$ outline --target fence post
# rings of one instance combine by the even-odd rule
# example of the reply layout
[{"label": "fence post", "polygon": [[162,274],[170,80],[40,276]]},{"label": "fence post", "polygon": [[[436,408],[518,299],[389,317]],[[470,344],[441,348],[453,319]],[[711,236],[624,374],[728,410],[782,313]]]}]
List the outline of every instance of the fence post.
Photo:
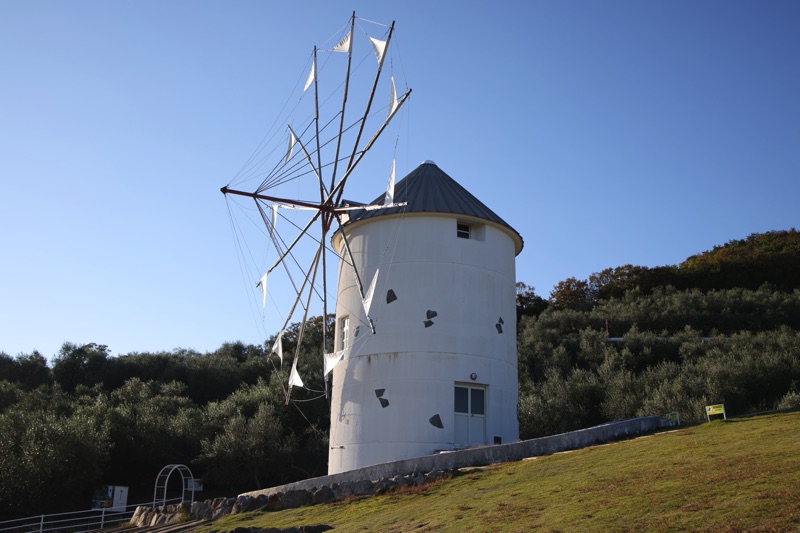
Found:
[{"label": "fence post", "polygon": [[101,530],[104,526],[104,522],[105,508],[104,506],[101,510],[101,515],[100,526]]},{"label": "fence post", "polygon": [[44,524],[45,515],[41,515],[40,520],[40,522],[39,533],[42,533]]}]

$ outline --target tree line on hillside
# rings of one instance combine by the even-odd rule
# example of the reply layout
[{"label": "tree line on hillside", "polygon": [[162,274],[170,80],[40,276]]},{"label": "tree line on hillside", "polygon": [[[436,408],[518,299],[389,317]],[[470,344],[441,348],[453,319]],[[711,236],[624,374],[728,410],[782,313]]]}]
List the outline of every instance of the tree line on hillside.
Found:
[{"label": "tree line on hillside", "polygon": [[547,308],[537,317],[522,317],[518,332],[521,434],[528,438],[564,432],[618,419],[678,411],[686,424],[704,421],[704,405],[724,403],[729,413],[737,414],[800,405],[800,289],[786,294],[766,288],[755,291],[744,289],[717,290],[704,293],[696,289],[684,291],[664,287],[644,296],[634,288],[621,298],[599,302],[589,310]]},{"label": "tree line on hillside", "polygon": [[[0,352],[0,519],[89,508],[93,491],[100,483],[130,486],[130,503],[149,501],[158,471],[167,464],[187,464],[211,494],[226,495],[326,474],[329,409],[323,393],[297,389],[291,393],[296,402],[284,405],[290,364],[281,366],[276,356],[269,357],[266,347],[227,342],[215,352],[203,354],[188,350],[154,353],[134,353],[110,358],[107,345],[65,343],[49,367],[45,358],[37,352],[12,357]],[[306,326],[298,367],[309,390],[324,391],[320,358],[321,318]],[[284,351],[294,354],[299,325],[295,323],[283,336]]]},{"label": "tree line on hillside", "polygon": [[619,418],[678,411],[686,423],[702,422],[706,403],[725,403],[733,413],[800,405],[800,351],[797,344],[800,327],[800,234],[793,229],[751,235],[690,257],[677,266],[646,267],[626,265],[594,273],[585,280],[569,278],[556,285],[547,299],[537,296],[533,287],[517,283],[521,434],[528,438],[568,431]]},{"label": "tree line on hillside", "polygon": [[[660,266],[652,268],[627,264],[616,268],[609,268],[593,274],[584,280],[571,277],[559,282],[551,292],[547,304],[560,309],[589,309],[597,302],[621,297],[630,290],[637,289],[646,295],[656,288],[669,286],[679,290],[697,289],[704,290],[741,288],[756,290],[766,283],[777,290],[787,292],[800,288],[800,234],[794,229],[751,235],[745,239],[735,240],[706,252],[689,257],[679,265]],[[525,314],[533,315],[542,310],[544,299],[529,303],[534,304]],[[530,300],[535,298],[533,291],[524,285],[521,290]]]},{"label": "tree line on hillside", "polygon": [[[306,329],[298,366],[308,390],[294,389],[289,406],[284,399],[289,367],[268,354],[273,338],[261,346],[227,343],[214,352],[202,354],[189,350],[111,356],[107,345],[65,343],[51,364],[39,353],[0,356],[0,519],[86,508],[97,484],[129,485],[133,503],[150,499],[156,474],[165,464],[180,463],[190,466],[210,494],[232,494],[326,473],[329,409],[322,377],[322,328],[333,328],[333,317],[315,318]],[[800,405],[800,285],[791,280],[800,250],[796,231],[751,236],[689,259],[677,267],[620,267],[592,275],[576,299],[560,283],[546,300],[522,282],[517,286],[520,436],[524,439],[577,429],[620,418],[678,411],[686,423],[703,421],[703,405],[723,402],[732,414]],[[699,271],[700,287],[655,282],[662,270]],[[764,270],[742,267],[751,277],[732,288],[728,264],[751,261],[774,266]],[[293,355],[297,347],[298,323],[283,335],[284,353]]]}]

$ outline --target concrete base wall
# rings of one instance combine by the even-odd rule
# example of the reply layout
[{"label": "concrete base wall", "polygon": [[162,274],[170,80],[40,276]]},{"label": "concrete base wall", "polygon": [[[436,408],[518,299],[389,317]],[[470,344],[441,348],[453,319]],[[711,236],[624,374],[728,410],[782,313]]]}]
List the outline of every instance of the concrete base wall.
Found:
[{"label": "concrete base wall", "polygon": [[660,427],[660,416],[651,416],[617,421],[590,428],[562,434],[501,445],[485,446],[374,465],[345,472],[300,481],[276,487],[245,493],[239,496],[249,496],[270,495],[297,490],[313,491],[322,487],[349,482],[384,479],[399,475],[447,470],[519,460],[529,457],[542,456],[564,451],[573,450],[654,431]]}]

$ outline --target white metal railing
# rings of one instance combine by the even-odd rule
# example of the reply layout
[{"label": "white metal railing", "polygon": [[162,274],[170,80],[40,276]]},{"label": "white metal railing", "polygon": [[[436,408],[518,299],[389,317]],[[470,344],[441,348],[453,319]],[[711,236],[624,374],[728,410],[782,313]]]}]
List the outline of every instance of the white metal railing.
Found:
[{"label": "white metal railing", "polygon": [[182,502],[184,498],[173,499],[127,505],[124,510],[117,510],[109,508],[105,508],[46,515],[40,515],[0,522],[0,532],[7,533],[59,532],[72,533],[82,533],[119,525],[129,522],[136,508],[140,506],[151,507]]}]

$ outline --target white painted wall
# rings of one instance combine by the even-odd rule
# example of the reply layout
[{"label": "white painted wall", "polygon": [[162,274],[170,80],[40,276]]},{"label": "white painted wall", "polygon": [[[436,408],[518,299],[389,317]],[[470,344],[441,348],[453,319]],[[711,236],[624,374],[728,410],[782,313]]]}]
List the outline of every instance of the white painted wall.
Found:
[{"label": "white painted wall", "polygon": [[[507,227],[454,215],[410,214],[378,217],[347,225],[349,243],[366,291],[376,269],[380,271],[370,313],[377,332],[371,335],[351,266],[340,263],[335,346],[341,348],[340,318],[350,316],[351,344],[343,361],[333,370],[329,473],[336,473],[384,462],[425,455],[458,447],[454,435],[454,388],[457,383],[486,387],[486,444],[491,444],[498,435],[504,444],[518,439],[515,282],[515,254],[521,244]],[[472,239],[456,238],[456,221],[472,224]],[[428,309],[437,313],[430,328],[424,326]],[[438,413],[444,429],[435,428],[428,420]],[[340,234],[332,240],[337,251],[343,248]],[[398,299],[387,304],[386,295],[391,288]],[[375,389],[385,389],[382,397],[389,405],[383,407]],[[501,317],[504,323],[501,335],[495,327]]]}]

